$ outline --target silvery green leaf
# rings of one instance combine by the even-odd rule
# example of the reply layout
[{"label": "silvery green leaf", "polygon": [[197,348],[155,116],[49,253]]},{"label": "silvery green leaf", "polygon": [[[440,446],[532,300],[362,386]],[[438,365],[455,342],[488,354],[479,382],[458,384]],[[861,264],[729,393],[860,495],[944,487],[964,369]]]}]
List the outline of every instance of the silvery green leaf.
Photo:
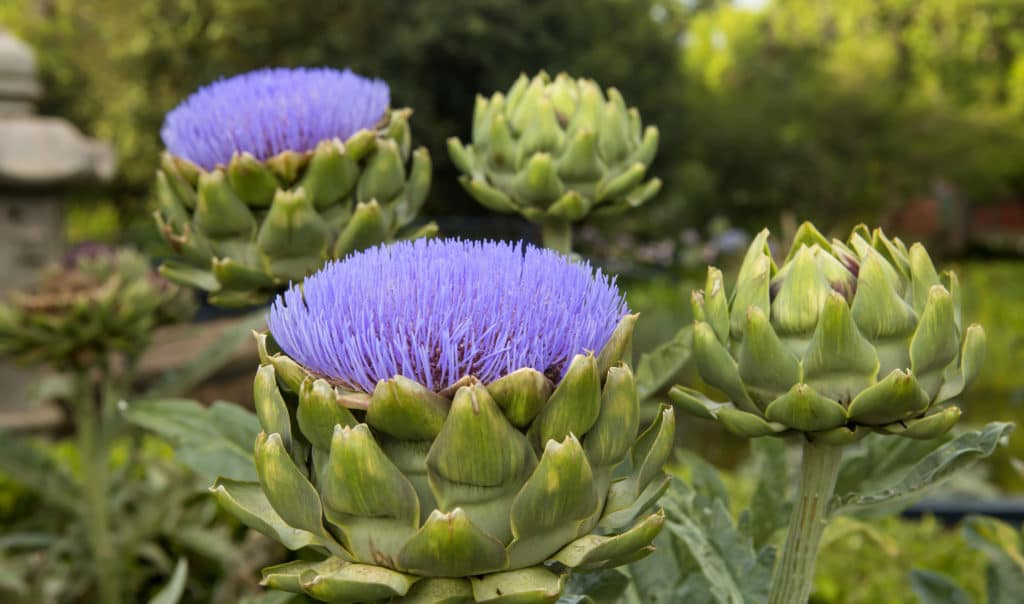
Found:
[{"label": "silvery green leaf", "polygon": [[697,494],[684,484],[676,481],[675,486],[661,502],[669,516],[665,529],[685,544],[709,583],[712,595],[718,604],[744,604],[767,601],[768,593],[775,557],[775,549],[766,547],[755,553],[751,539],[739,532],[722,500],[710,500]]},{"label": "silvery green leaf", "polygon": [[676,449],[676,463],[683,468],[681,472],[675,473],[686,479],[688,483],[697,494],[712,501],[722,501],[727,507],[729,503],[729,496],[728,491],[717,469],[711,464],[698,455],[686,449]]},{"label": "silvery green leaf", "polygon": [[168,441],[175,447],[177,459],[211,483],[219,476],[247,482],[256,482],[257,478],[253,459],[253,444],[260,429],[255,414],[235,404],[219,401],[208,408],[188,399],[160,399],[124,404],[122,414],[129,422],[150,430]]},{"label": "silvery green leaf", "polygon": [[916,569],[910,572],[909,579],[913,590],[919,600],[920,604],[972,604],[969,595],[947,575],[929,570]]},{"label": "silvery green leaf", "polygon": [[653,395],[668,383],[684,366],[690,358],[692,337],[692,325],[687,325],[678,331],[671,340],[661,344],[651,351],[641,355],[636,365],[635,376],[639,399],[643,401]]},{"label": "silvery green leaf", "polygon": [[172,575],[166,585],[149,600],[149,604],[178,604],[181,600],[185,590],[188,571],[188,559],[183,557],[178,560]]},{"label": "silvery green leaf", "polygon": [[699,574],[696,564],[689,555],[685,545],[667,531],[663,529],[654,542],[656,549],[654,553],[640,561],[629,565],[625,571],[629,576],[630,584],[623,598],[624,604],[669,604],[677,602],[676,592],[684,578],[689,574]]},{"label": "silvery green leaf", "polygon": [[1013,429],[1013,423],[992,422],[980,430],[963,433],[935,450],[915,464],[897,481],[883,488],[867,493],[840,493],[832,502],[831,515],[856,513],[879,508],[891,511],[893,507],[903,507],[916,500],[930,489],[948,479],[957,472],[971,466],[979,460],[989,456],[1001,442],[1005,440]]},{"label": "silvery green leaf", "polygon": [[715,604],[716,602],[709,580],[703,575],[694,573],[690,575],[684,583],[679,588],[676,592],[673,602],[684,602],[688,604]]},{"label": "silvery green leaf", "polygon": [[576,573],[571,574],[566,586],[565,591],[557,604],[572,604],[609,603],[618,601],[629,585],[629,578],[621,571],[614,569],[604,569],[599,571]]},{"label": "silvery green leaf", "polygon": [[879,490],[898,481],[913,466],[952,438],[950,434],[933,440],[895,439],[888,435],[872,434],[864,438],[857,446],[853,447],[845,454],[841,464],[835,492],[840,495],[859,492],[869,492]]},{"label": "silvery green leaf", "polygon": [[1020,601],[1020,596],[1024,591],[1024,546],[1020,532],[1013,527],[993,518],[979,516],[969,518],[965,523],[963,531],[966,539],[970,545],[985,554],[989,561],[986,573],[987,598],[988,604],[1012,604]]},{"label": "silvery green leaf", "polygon": [[749,529],[755,548],[760,548],[768,543],[776,532],[787,525],[792,505],[787,496],[788,479],[785,442],[781,439],[773,438],[761,438],[750,441],[757,482],[749,507]]}]

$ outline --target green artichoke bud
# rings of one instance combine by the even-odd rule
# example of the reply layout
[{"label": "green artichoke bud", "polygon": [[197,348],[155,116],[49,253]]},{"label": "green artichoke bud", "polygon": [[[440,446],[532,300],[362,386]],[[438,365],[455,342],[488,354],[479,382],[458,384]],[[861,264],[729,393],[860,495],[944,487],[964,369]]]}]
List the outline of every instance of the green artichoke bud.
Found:
[{"label": "green artichoke bud", "polygon": [[761,232],[751,245],[742,264],[734,290],[727,294],[720,270],[710,267],[705,290],[694,292],[695,327],[692,343],[698,370],[705,382],[724,393],[730,402],[719,403],[690,388],[675,385],[669,395],[691,413],[718,420],[728,431],[747,437],[802,432],[810,439],[828,444],[850,443],[872,431],[920,439],[934,438],[948,431],[960,417],[960,409],[951,403],[977,375],[984,357],[985,335],[981,325],[962,325],[959,284],[952,271],[939,276],[925,248],[917,242],[908,249],[902,241],[862,226],[855,228],[847,241],[828,240],[809,223],[802,224],[782,265],[777,267],[770,254],[767,230]]},{"label": "green artichoke bud", "polygon": [[[673,408],[664,405],[651,424],[641,431],[637,387],[627,360],[636,315],[623,314],[621,298],[610,281],[590,288],[590,268],[548,251],[491,243],[436,241],[425,244],[395,244],[374,248],[328,266],[276,300],[267,319],[272,333],[256,336],[261,364],[254,383],[255,408],[263,430],[254,447],[258,484],[219,480],[212,492],[238,519],[293,549],[312,549],[319,559],[264,569],[264,584],[329,602],[555,602],[569,571],[614,567],[647,556],[664,522],[664,513],[648,511],[669,483],[661,468],[673,448]],[[600,320],[598,355],[584,350],[566,359],[558,349],[595,325]],[[571,308],[550,304],[537,288],[580,302]],[[437,320],[439,340],[410,326]],[[494,365],[489,341],[514,356]],[[380,288],[350,289],[371,274],[379,278]],[[504,320],[496,323],[494,293],[501,297]],[[532,364],[508,371],[521,358]],[[435,285],[428,293],[418,287],[420,281]],[[553,363],[537,360],[554,351]]]},{"label": "green artichoke bud", "polygon": [[[284,379],[278,368],[295,364],[261,334],[258,339],[262,362],[254,387],[256,408],[263,430],[255,446],[259,485],[221,480],[211,489],[224,506],[245,523],[292,548],[309,547],[323,554],[324,561],[295,563],[264,569],[264,584],[328,602],[414,601],[419,602],[497,602],[501,601],[554,602],[562,591],[563,569],[597,569],[629,562],[648,555],[664,520],[663,512],[645,513],[669,484],[660,469],[673,444],[674,418],[671,407],[664,406],[653,423],[638,435],[639,408],[632,370],[618,360],[601,376],[594,355],[579,355],[557,385],[535,369],[522,369],[486,385],[471,378],[453,392],[438,393],[402,376],[380,382],[370,397],[353,399],[351,393],[303,369],[297,389],[294,378]],[[625,473],[615,469],[628,458],[632,469]]]},{"label": "green artichoke bud", "polygon": [[210,303],[228,307],[264,303],[292,282],[298,282],[328,261],[382,242],[435,235],[437,225],[411,226],[430,191],[431,163],[427,148],[411,149],[410,109],[389,110],[386,84],[346,73],[324,70],[263,70],[223,80],[199,91],[186,103],[169,113],[162,133],[168,147],[156,176],[157,227],[178,257],[162,265],[161,273],[178,283],[209,292]]},{"label": "green artichoke bud", "polygon": [[543,71],[531,79],[522,74],[507,93],[495,93],[488,99],[478,96],[474,112],[471,144],[465,145],[454,136],[447,141],[452,162],[464,173],[459,182],[479,203],[496,212],[516,212],[538,223],[572,223],[592,214],[618,213],[642,205],[656,194],[662,185],[658,178],[643,180],[658,147],[658,128],[651,126],[643,129],[637,109],[627,107],[619,91],[609,87],[607,97],[593,80],[572,78],[562,72],[553,80]]},{"label": "green artichoke bud", "polygon": [[63,266],[49,268],[33,290],[12,292],[8,301],[0,305],[0,352],[26,364],[47,363],[59,369],[84,369],[102,364],[114,353],[135,357],[144,350],[155,327],[190,319],[196,308],[193,292],[168,282],[153,271],[146,257],[129,249],[116,250],[102,246],[87,246],[70,254]]}]

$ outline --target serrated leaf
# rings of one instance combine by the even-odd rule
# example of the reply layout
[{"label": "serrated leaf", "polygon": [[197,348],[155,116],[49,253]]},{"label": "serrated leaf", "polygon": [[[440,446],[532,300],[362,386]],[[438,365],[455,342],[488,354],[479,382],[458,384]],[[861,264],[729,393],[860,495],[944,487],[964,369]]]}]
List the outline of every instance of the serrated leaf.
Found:
[{"label": "serrated leaf", "polygon": [[844,455],[840,468],[835,491],[840,497],[852,493],[861,493],[877,491],[897,482],[913,466],[942,445],[952,439],[952,435],[930,440],[921,440],[900,438],[879,434],[870,434]]},{"label": "serrated leaf", "polygon": [[639,360],[636,366],[635,375],[638,397],[642,401],[653,395],[666,385],[685,365],[690,359],[692,339],[692,325],[687,325],[681,329],[668,341],[661,344],[651,351],[640,356]]},{"label": "serrated leaf", "polygon": [[166,585],[149,600],[149,604],[178,604],[181,600],[185,590],[188,571],[188,559],[183,557],[179,558],[174,570]]},{"label": "serrated leaf", "polygon": [[683,469],[675,474],[687,480],[688,485],[700,496],[713,501],[722,501],[727,507],[729,503],[729,493],[717,469],[711,464],[698,455],[686,449],[678,449],[675,453],[677,464]]},{"label": "serrated leaf", "polygon": [[161,399],[129,403],[122,409],[122,413],[129,422],[147,429],[169,441],[176,450],[177,459],[211,483],[218,477],[248,482],[257,482],[252,447],[260,428],[255,414],[237,405],[221,401],[216,402],[208,408],[188,399]]},{"label": "serrated leaf", "polygon": [[971,597],[947,575],[929,570],[915,569],[910,572],[909,579],[913,590],[921,604],[972,604]]},{"label": "serrated leaf", "polygon": [[683,579],[687,576],[700,575],[696,571],[696,565],[689,557],[686,546],[664,529],[654,541],[655,552],[641,561],[630,565],[624,569],[630,580],[630,586],[623,598],[625,604],[672,604],[679,601],[675,598],[675,593]]},{"label": "serrated leaf", "polygon": [[253,330],[261,330],[266,328],[266,309],[262,308],[240,318],[237,322],[224,330],[214,342],[204,349],[198,351],[187,364],[162,374],[158,380],[145,390],[140,398],[153,399],[182,396],[215,374],[234,359],[240,347],[251,341]]},{"label": "serrated leaf", "polygon": [[744,604],[767,601],[775,555],[773,548],[765,548],[756,553],[751,540],[737,529],[724,503],[720,500],[711,501],[698,495],[682,482],[674,481],[673,488],[661,501],[668,515],[665,529],[684,543],[707,579],[713,596],[718,604]]},{"label": "serrated leaf", "polygon": [[856,513],[880,507],[904,506],[912,502],[932,488],[953,476],[957,472],[990,455],[1000,443],[1010,434],[1014,426],[1008,423],[991,422],[981,430],[964,433],[938,448],[913,466],[898,482],[881,490],[865,494],[853,493],[838,496],[832,501],[831,515]]},{"label": "serrated leaf", "polygon": [[750,502],[750,533],[755,548],[760,548],[767,544],[776,532],[787,525],[792,505],[786,495],[789,482],[787,471],[785,442],[780,439],[761,438],[750,441],[757,479],[757,483]]}]

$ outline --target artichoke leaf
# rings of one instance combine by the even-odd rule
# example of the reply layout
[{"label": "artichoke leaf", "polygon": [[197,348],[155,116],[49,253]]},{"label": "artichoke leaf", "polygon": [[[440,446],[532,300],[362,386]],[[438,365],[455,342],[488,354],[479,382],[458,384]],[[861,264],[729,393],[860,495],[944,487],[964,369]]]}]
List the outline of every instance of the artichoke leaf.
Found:
[{"label": "artichoke leaf", "polygon": [[563,590],[566,576],[556,574],[541,566],[536,566],[521,569],[471,578],[473,597],[478,604],[552,604],[557,601]]},{"label": "artichoke leaf", "polygon": [[659,510],[625,532],[614,536],[587,535],[568,544],[552,557],[553,560],[571,568],[585,566],[625,556],[649,546],[661,530],[665,520],[664,511]]}]

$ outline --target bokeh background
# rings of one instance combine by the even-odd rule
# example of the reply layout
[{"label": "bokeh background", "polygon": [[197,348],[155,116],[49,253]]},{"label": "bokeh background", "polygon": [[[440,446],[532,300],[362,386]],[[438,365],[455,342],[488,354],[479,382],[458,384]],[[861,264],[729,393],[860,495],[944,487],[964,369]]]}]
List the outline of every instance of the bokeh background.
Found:
[{"label": "bokeh background", "polygon": [[[1024,0],[435,0],[0,0],[0,23],[35,49],[45,92],[38,111],[67,118],[88,135],[114,144],[119,160],[116,178],[103,185],[77,187],[64,193],[66,242],[127,242],[157,256],[162,252],[152,224],[150,189],[161,146],[158,133],[164,114],[197,87],[224,76],[270,65],[347,67],[389,81],[394,105],[414,107],[413,137],[431,150],[435,181],[424,211],[450,235],[537,239],[529,223],[488,213],[460,190],[444,146],[447,136],[467,137],[475,94],[506,89],[520,72],[563,71],[617,87],[648,123],[659,126],[662,140],[652,172],[666,183],[655,201],[625,217],[586,223],[577,233],[581,253],[618,275],[634,309],[642,313],[636,344],[639,352],[652,348],[690,321],[689,297],[709,262],[731,270],[752,234],[767,226],[784,241],[804,219],[839,237],[857,222],[883,226],[907,241],[926,241],[941,265],[960,273],[968,319],[984,323],[990,340],[986,368],[964,402],[967,422],[1024,417]],[[746,445],[692,422],[681,440],[725,468],[744,458]],[[1024,456],[1024,432],[980,472],[1006,497],[1024,491],[1015,456]],[[938,529],[933,525],[892,525],[891,539],[929,541]],[[686,368],[680,379],[696,379]]]}]

